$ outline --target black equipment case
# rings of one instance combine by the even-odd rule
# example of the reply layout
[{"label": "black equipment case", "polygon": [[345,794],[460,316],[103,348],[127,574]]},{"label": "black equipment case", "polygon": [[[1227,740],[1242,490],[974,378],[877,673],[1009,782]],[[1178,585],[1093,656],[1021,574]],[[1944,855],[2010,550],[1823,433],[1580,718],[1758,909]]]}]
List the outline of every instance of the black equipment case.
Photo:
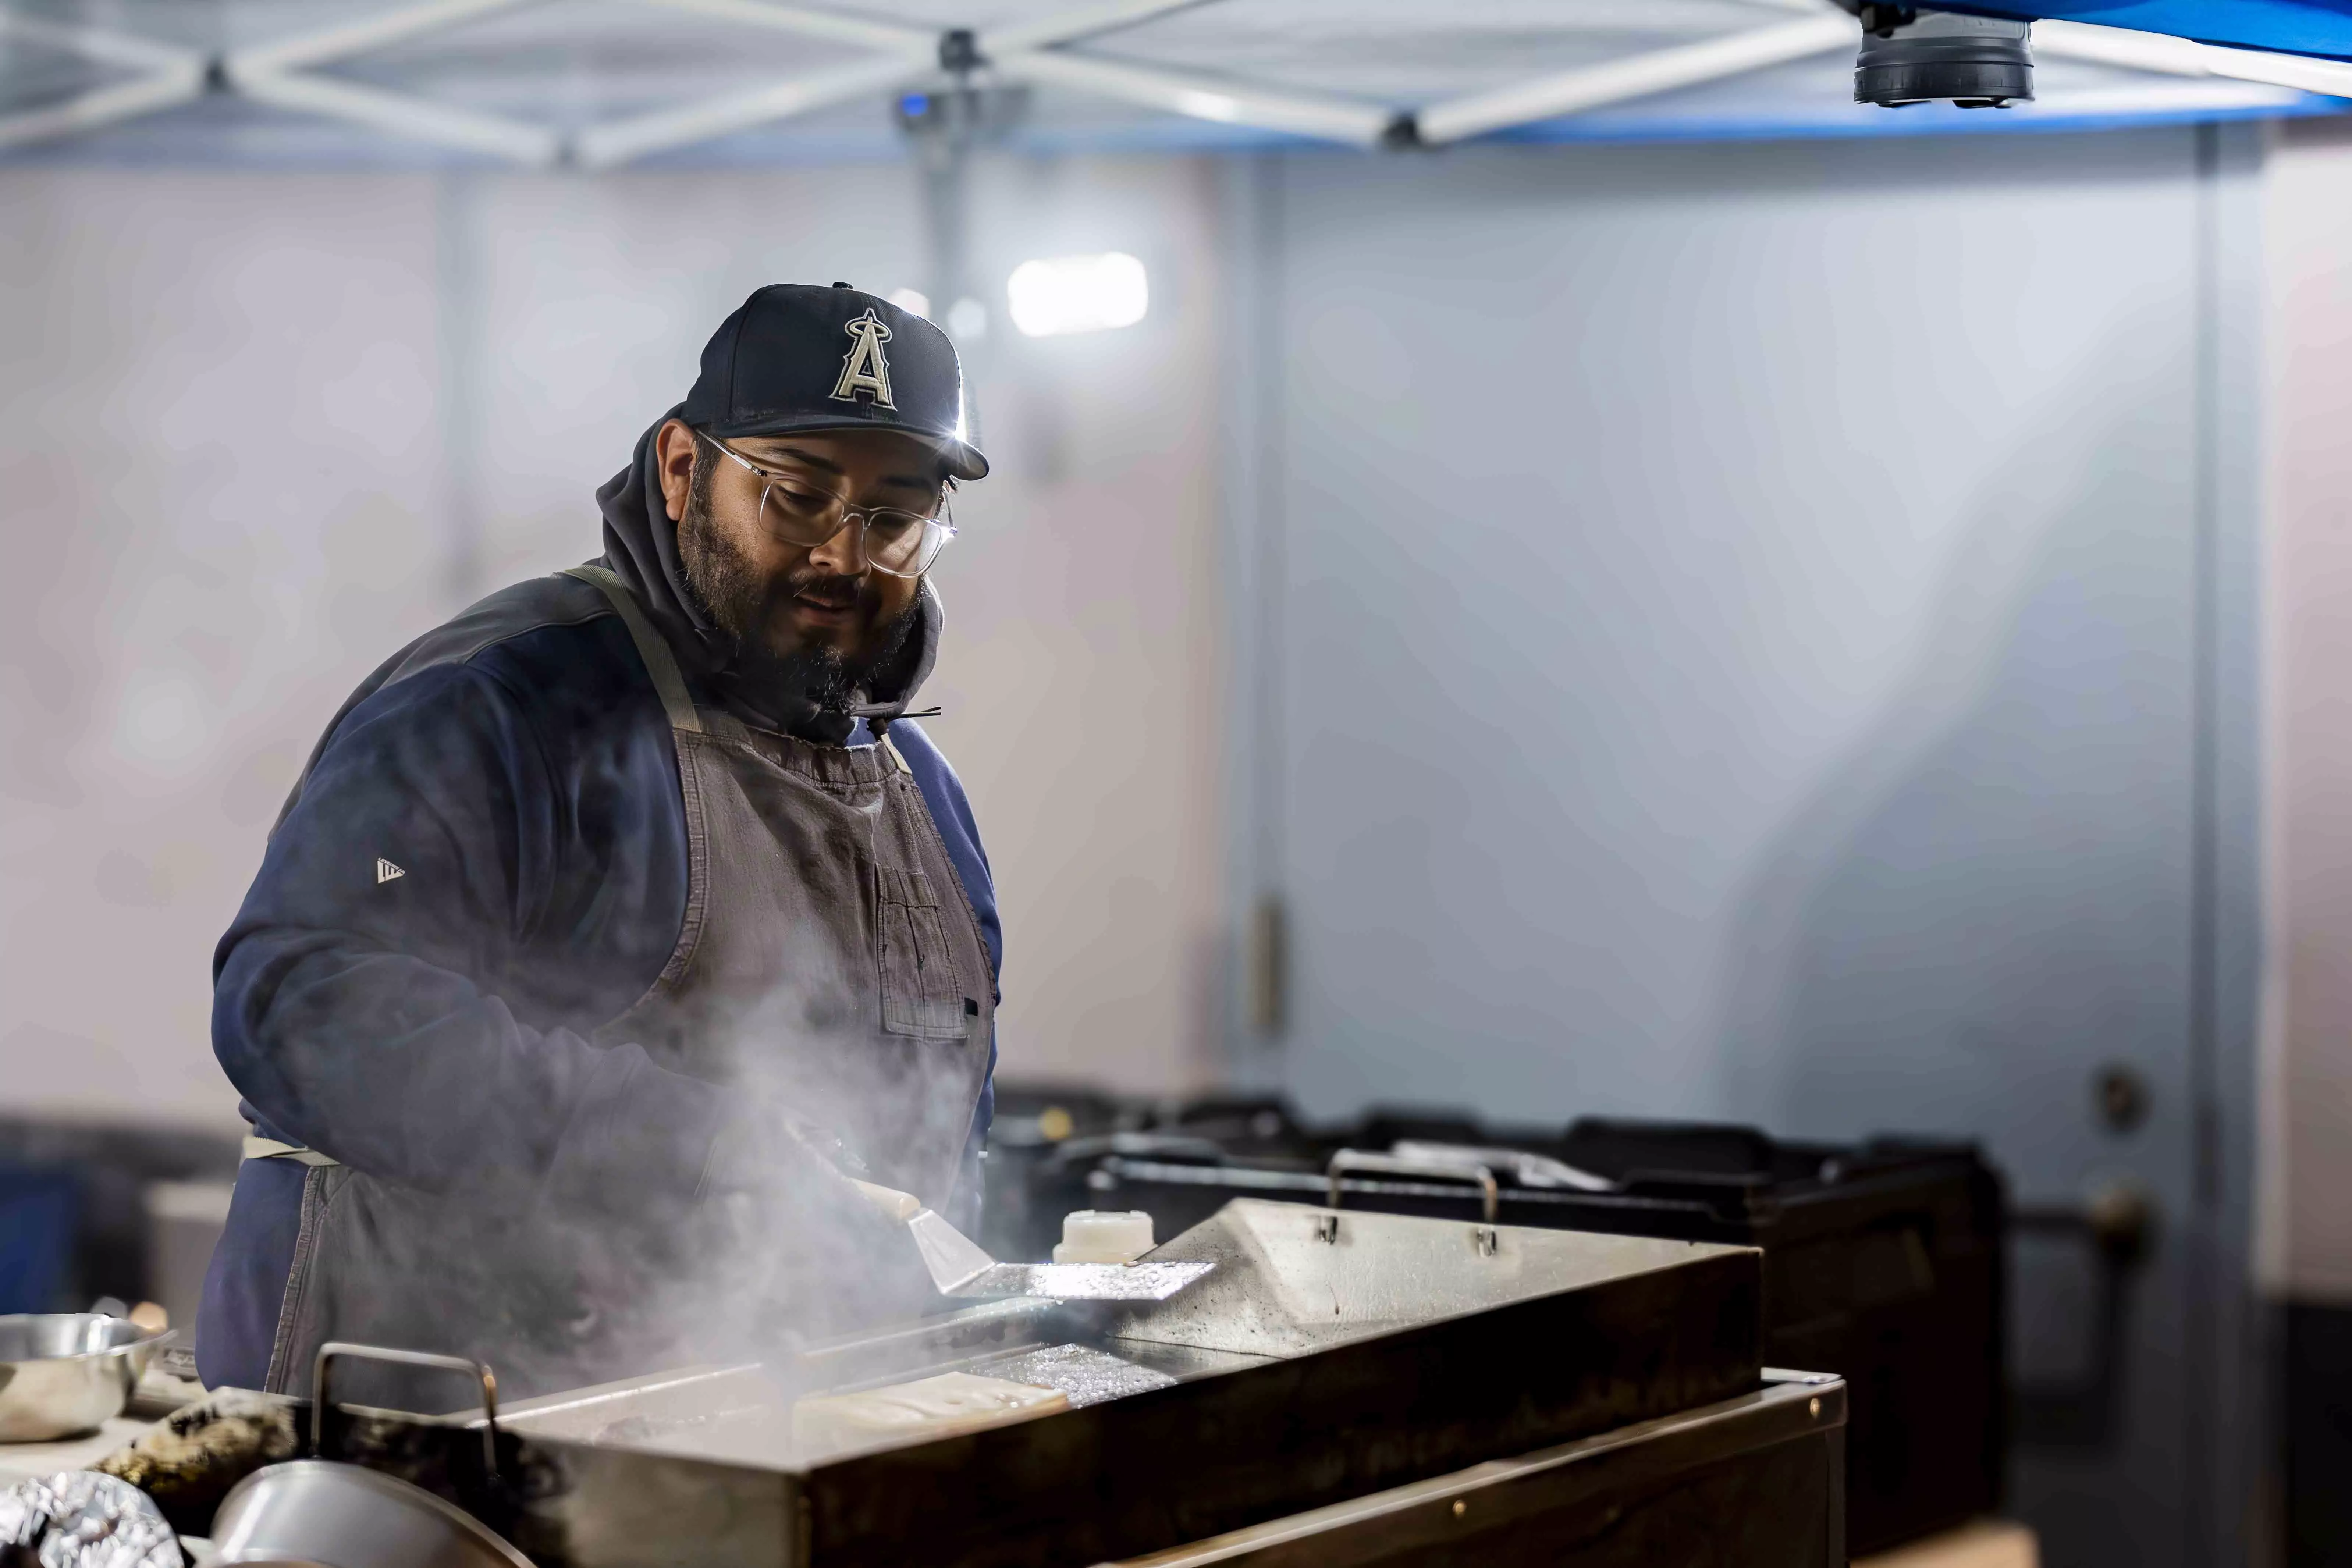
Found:
[{"label": "black equipment case", "polygon": [[[1338,1153],[1434,1147],[1457,1164],[1484,1151],[1500,1223],[1751,1245],[1763,1248],[1764,1363],[1839,1374],[1848,1385],[1847,1546],[1859,1555],[1923,1537],[1996,1509],[2005,1462],[2003,1187],[1973,1147],[1881,1140],[1848,1147],[1779,1141],[1745,1127],[1583,1119],[1562,1131],[1496,1128],[1460,1116],[1381,1110],[1343,1128],[1307,1129],[1278,1101],[1232,1098],[1158,1104],[1013,1088],[1001,1090],[999,1133],[992,1142],[987,1236],[997,1256],[1045,1257],[1068,1209],[1145,1209],[1163,1237],[1193,1225],[1234,1195],[1290,1200],[1438,1216],[1477,1217],[1486,1198],[1459,1170],[1414,1171],[1412,1158],[1364,1171]],[[1553,1165],[1594,1180],[1572,1187]]]}]

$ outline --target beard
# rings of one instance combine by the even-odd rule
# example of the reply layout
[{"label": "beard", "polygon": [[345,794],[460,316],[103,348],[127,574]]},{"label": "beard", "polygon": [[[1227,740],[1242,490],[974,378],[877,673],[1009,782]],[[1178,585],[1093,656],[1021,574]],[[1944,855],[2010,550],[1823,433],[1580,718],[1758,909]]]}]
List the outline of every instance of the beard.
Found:
[{"label": "beard", "polygon": [[[763,574],[716,521],[709,504],[715,464],[698,452],[677,537],[688,593],[703,619],[719,631],[729,645],[729,682],[771,709],[783,710],[798,700],[822,711],[845,712],[856,702],[875,670],[886,666],[904,649],[918,622],[919,599],[881,626],[872,622],[877,597],[870,582],[803,565],[782,574]],[[864,607],[868,617],[858,649],[847,654],[829,639],[790,632],[790,602],[803,593],[823,603]]]}]

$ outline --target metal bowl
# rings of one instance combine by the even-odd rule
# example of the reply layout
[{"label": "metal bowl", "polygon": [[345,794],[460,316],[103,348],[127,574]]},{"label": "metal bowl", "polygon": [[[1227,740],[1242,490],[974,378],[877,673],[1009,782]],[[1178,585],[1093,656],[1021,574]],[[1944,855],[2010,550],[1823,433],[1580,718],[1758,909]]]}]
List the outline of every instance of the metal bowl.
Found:
[{"label": "metal bowl", "polygon": [[152,1332],[127,1319],[95,1313],[0,1315],[0,1442],[47,1442],[90,1431],[122,1411],[152,1357],[171,1336],[171,1330]]},{"label": "metal bowl", "polygon": [[237,1484],[221,1503],[213,1525],[214,1561],[223,1564],[299,1568],[531,1568],[529,1560],[476,1520],[440,1498],[407,1482],[350,1464],[313,1459],[285,1462],[259,1470]]}]

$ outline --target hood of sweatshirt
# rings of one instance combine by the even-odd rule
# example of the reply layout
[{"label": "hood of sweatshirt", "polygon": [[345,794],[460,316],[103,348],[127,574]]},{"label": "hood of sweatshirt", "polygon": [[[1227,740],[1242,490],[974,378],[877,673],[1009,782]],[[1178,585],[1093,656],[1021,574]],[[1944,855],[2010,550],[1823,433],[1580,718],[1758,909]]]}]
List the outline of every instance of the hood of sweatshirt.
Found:
[{"label": "hood of sweatshirt", "polygon": [[919,584],[914,622],[903,642],[868,674],[845,708],[823,706],[804,691],[780,688],[772,679],[756,679],[735,667],[734,640],[705,617],[687,586],[674,523],[668,516],[656,469],[655,437],[676,408],[640,436],[630,464],[595,492],[604,522],[604,564],[626,584],[679,658],[682,668],[749,722],[824,743],[845,744],[861,718],[878,732],[905,712],[935,663],[943,616],[937,593],[927,577]]}]

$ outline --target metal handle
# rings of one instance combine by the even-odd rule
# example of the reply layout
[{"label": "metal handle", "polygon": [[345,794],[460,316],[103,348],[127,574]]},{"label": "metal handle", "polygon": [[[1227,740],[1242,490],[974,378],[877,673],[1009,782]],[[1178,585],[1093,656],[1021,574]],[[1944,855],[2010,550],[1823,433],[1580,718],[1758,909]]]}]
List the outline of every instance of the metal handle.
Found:
[{"label": "metal handle", "polygon": [[1391,1154],[1465,1166],[1482,1165],[1509,1169],[1519,1186],[1605,1193],[1618,1191],[1622,1184],[1570,1165],[1553,1157],[1518,1150],[1402,1139],[1391,1145]]},{"label": "metal handle", "polygon": [[1484,1223],[1496,1224],[1499,1211],[1499,1184],[1488,1166],[1465,1161],[1453,1162],[1363,1151],[1343,1149],[1333,1153],[1327,1166],[1328,1208],[1341,1207],[1342,1177],[1345,1173],[1414,1176],[1475,1183],[1480,1188]]},{"label": "metal handle", "polygon": [[2132,1181],[2114,1181],[2093,1189],[2079,1207],[2027,1205],[2012,1209],[2008,1219],[2011,1228],[2022,1232],[2078,1236],[2089,1241],[2106,1262],[2120,1268],[2134,1266],[2147,1256],[2156,1230],[2156,1205],[2146,1188]]},{"label": "metal handle", "polygon": [[469,1373],[478,1380],[484,1419],[483,1442],[486,1470],[490,1479],[497,1480],[497,1386],[494,1373],[485,1363],[464,1357],[339,1342],[322,1343],[314,1357],[311,1445],[314,1455],[322,1454],[324,1415],[330,1404],[328,1372],[331,1362],[339,1356]]},{"label": "metal handle", "polygon": [[2079,1206],[2028,1205],[2011,1209],[2006,1221],[2012,1236],[2034,1236],[2084,1244],[2095,1267],[2087,1365],[2078,1376],[2045,1383],[2019,1382],[2013,1388],[2014,1430],[2021,1439],[2036,1444],[2098,1447],[2113,1443],[2123,1424],[2126,1356],[2129,1343],[2130,1281],[2153,1248],[2159,1222],[2154,1196],[2137,1183],[2123,1179],[2095,1187]]},{"label": "metal handle", "polygon": [[850,1177],[850,1185],[864,1198],[887,1218],[902,1225],[911,1220],[926,1207],[919,1198],[910,1194]]},{"label": "metal handle", "polygon": [[1227,1156],[1226,1148],[1213,1140],[1189,1133],[1124,1131],[1072,1138],[1056,1145],[1049,1158],[1051,1168],[1060,1172],[1102,1158],[1106,1153],[1115,1156],[1138,1156],[1148,1159],[1186,1160],[1210,1163],[1222,1163]]}]

